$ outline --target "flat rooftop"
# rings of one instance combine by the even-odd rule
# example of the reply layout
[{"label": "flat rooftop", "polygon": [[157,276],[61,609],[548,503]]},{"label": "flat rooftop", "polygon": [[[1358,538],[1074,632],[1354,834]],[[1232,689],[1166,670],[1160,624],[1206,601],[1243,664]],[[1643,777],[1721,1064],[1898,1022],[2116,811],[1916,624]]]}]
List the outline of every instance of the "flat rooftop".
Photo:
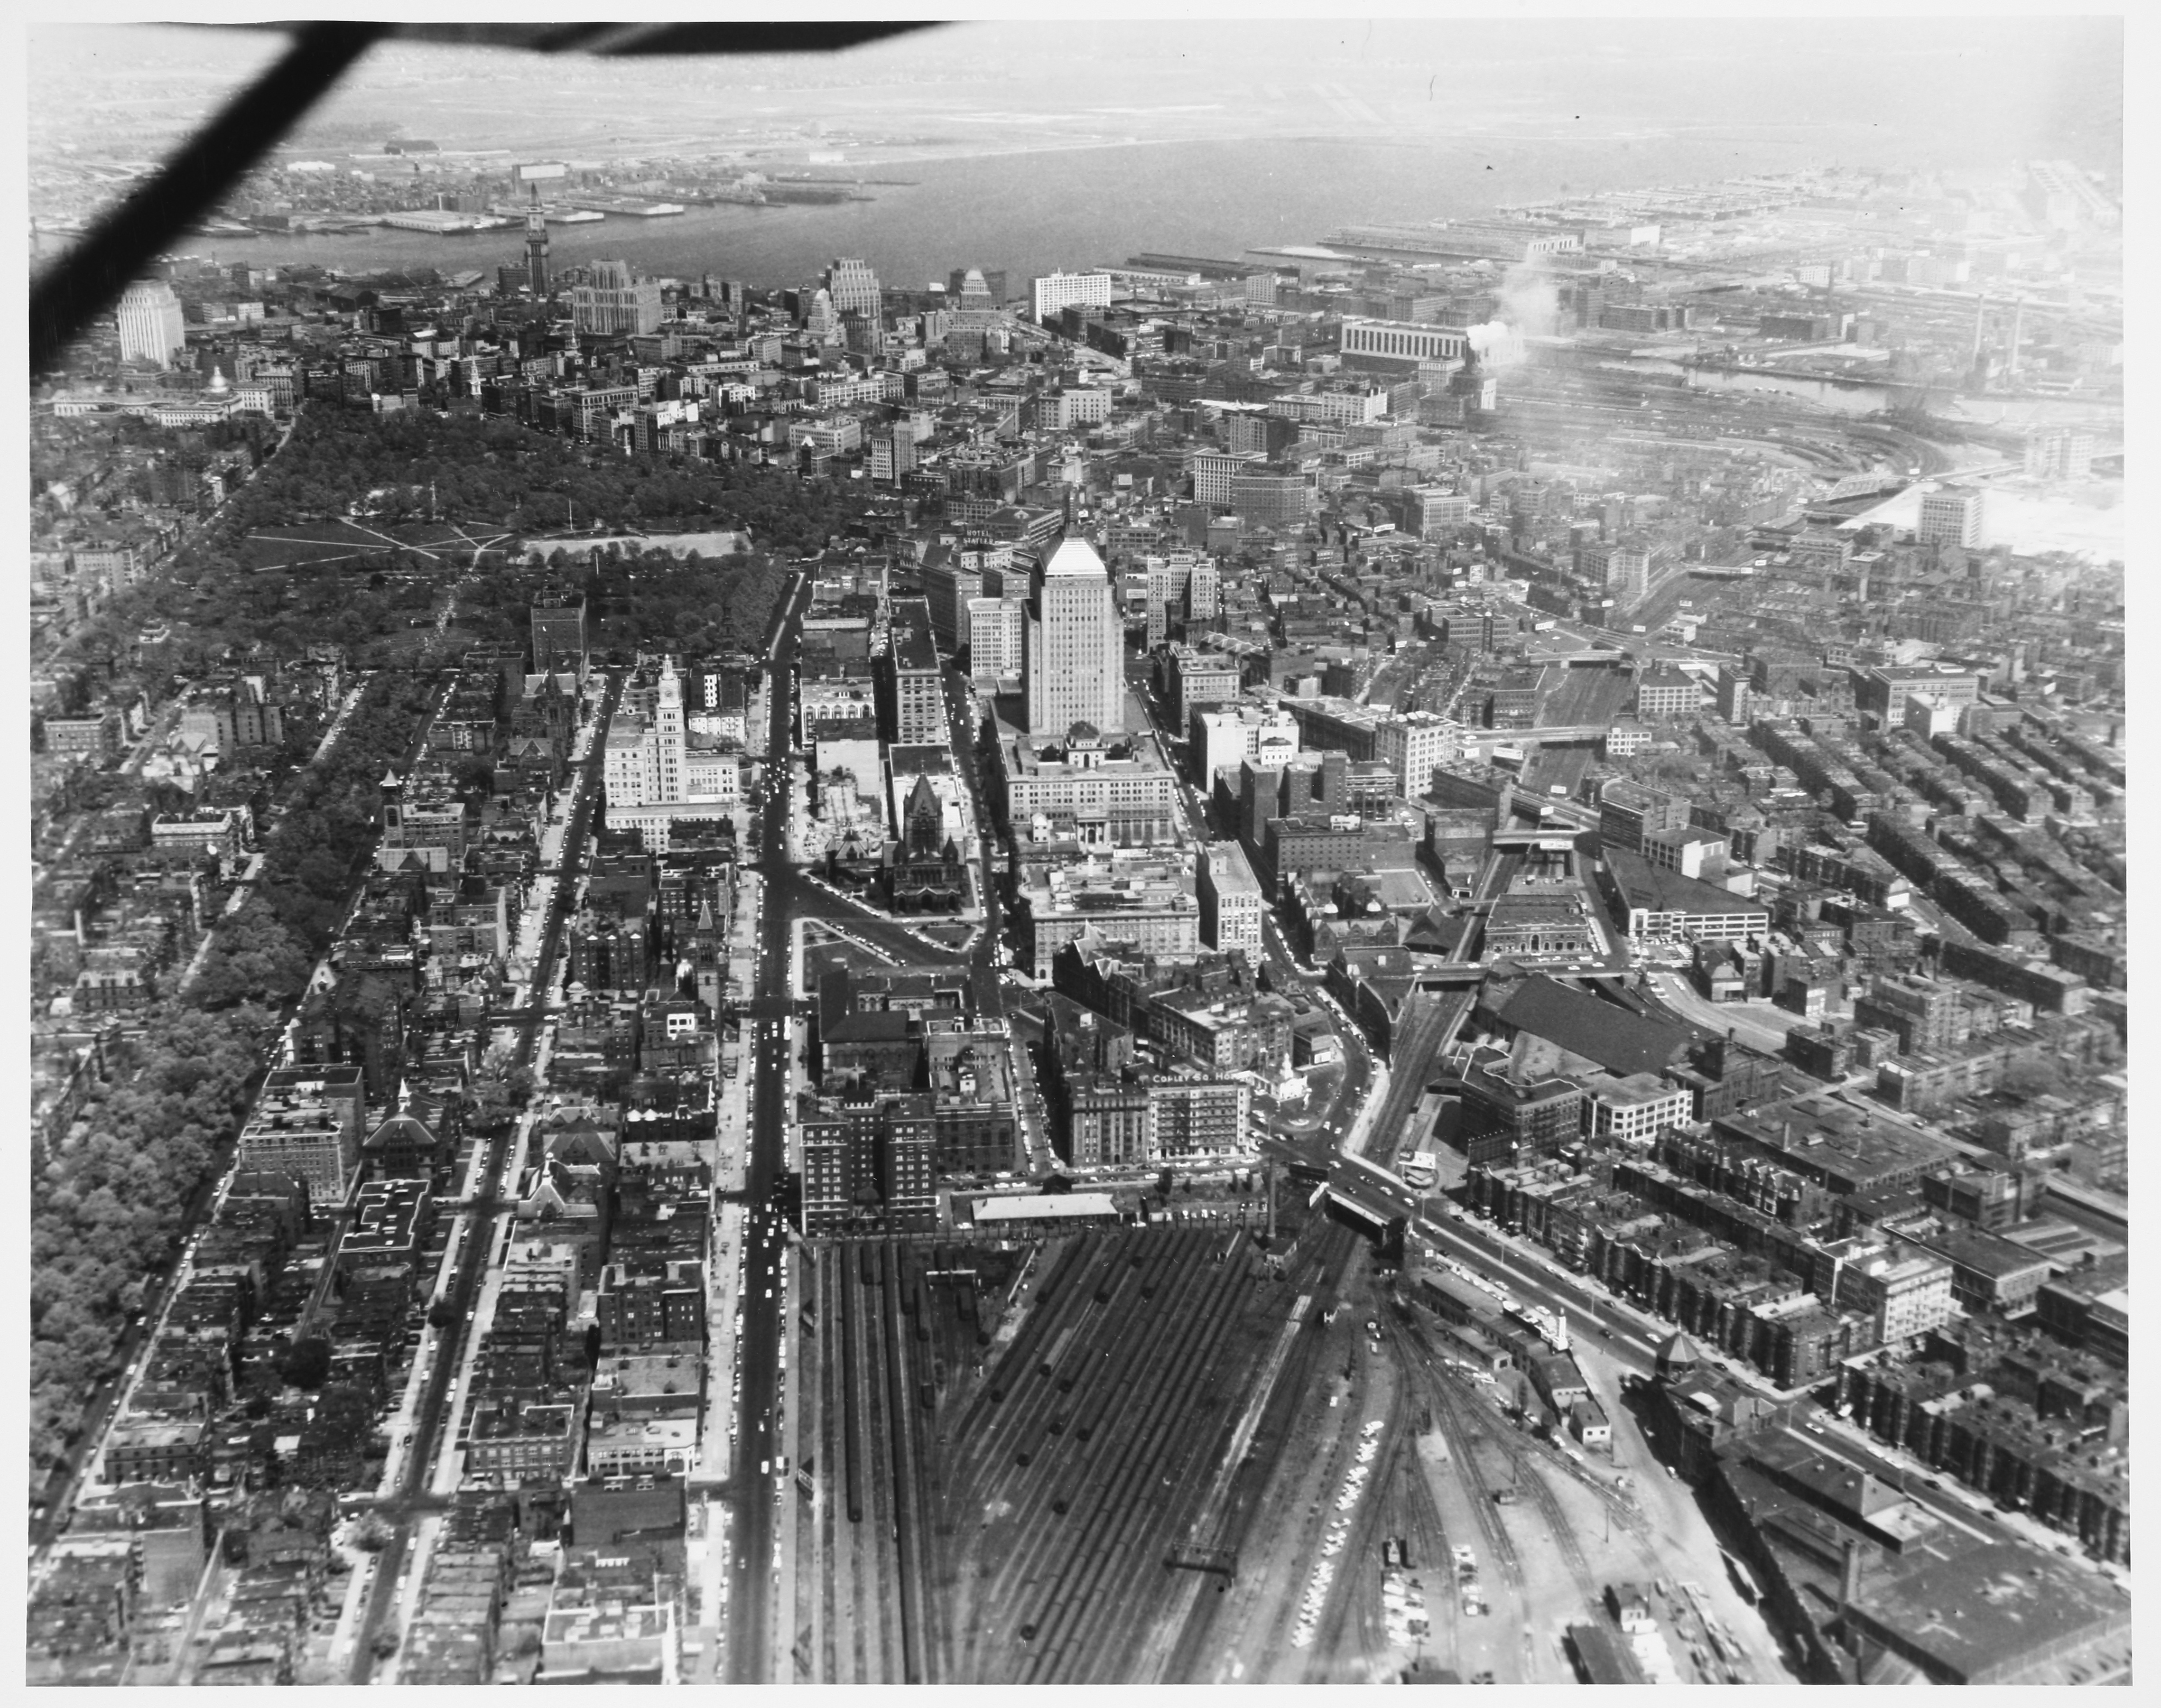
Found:
[{"label": "flat rooftop", "polygon": [[1654,912],[1700,915],[1731,914],[1768,914],[1768,904],[1760,897],[1742,896],[1672,870],[1654,867],[1638,855],[1617,848],[1606,851],[1605,857],[1616,886],[1626,904]]},{"label": "flat rooftop", "polygon": [[1932,1537],[1905,1549],[1894,1564],[1865,1578],[1860,1606],[1866,1618],[1918,1647],[1967,1679],[2040,1660],[2049,1648],[2080,1640],[2096,1641],[2117,1630],[2127,1643],[2132,1609],[2127,1595],[2105,1579],[2064,1564],[2037,1549],[2013,1544],[1939,1541]]},{"label": "flat rooftop", "polygon": [[1052,1220],[1114,1217],[1116,1211],[1112,1195],[1098,1192],[1075,1192],[1065,1194],[1022,1195],[983,1200],[976,1204],[973,1218],[978,1225],[1026,1220]]},{"label": "flat rooftop", "polygon": [[1832,1170],[1863,1180],[1911,1169],[1921,1169],[1961,1155],[1955,1145],[1898,1122],[1824,1096],[1814,1094],[1760,1107],[1752,1115],[1719,1117],[1715,1130],[1747,1141],[1787,1164]]}]

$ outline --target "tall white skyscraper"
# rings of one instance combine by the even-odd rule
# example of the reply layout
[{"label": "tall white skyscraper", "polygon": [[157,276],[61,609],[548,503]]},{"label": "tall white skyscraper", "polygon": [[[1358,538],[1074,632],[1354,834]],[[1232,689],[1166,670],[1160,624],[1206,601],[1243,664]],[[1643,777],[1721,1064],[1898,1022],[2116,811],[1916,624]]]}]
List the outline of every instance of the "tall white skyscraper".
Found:
[{"label": "tall white skyscraper", "polygon": [[2024,472],[2029,479],[2084,479],[2090,476],[2094,449],[2092,435],[2082,430],[2061,425],[2040,428],[2028,432],[2024,448]]},{"label": "tall white skyscraper", "polygon": [[160,368],[169,367],[174,355],[185,349],[185,322],[181,305],[169,284],[160,279],[132,284],[122,294],[117,310],[121,359],[154,362]]},{"label": "tall white skyscraper", "polygon": [[687,746],[680,680],[671,656],[664,664],[658,690],[655,716],[644,747],[646,799],[653,803],[674,802],[683,799]]},{"label": "tall white skyscraper", "polygon": [[1122,731],[1124,724],[1123,636],[1107,569],[1093,548],[1078,537],[1067,537],[1038,570],[1032,586],[1026,631],[1025,675],[1029,732],[1037,736],[1061,737],[1075,723],[1086,723],[1104,734]]},{"label": "tall white skyscraper", "polygon": [[576,331],[602,336],[650,335],[659,329],[665,312],[662,285],[657,279],[638,278],[627,261],[597,261],[590,264],[590,282],[573,288],[573,324]]},{"label": "tall white skyscraper", "polygon": [[824,284],[836,314],[861,313],[876,325],[882,315],[882,293],[879,281],[869,264],[862,259],[836,258],[825,273]]},{"label": "tall white skyscraper", "polygon": [[742,800],[740,742],[687,729],[682,681],[671,656],[663,664],[650,719],[619,707],[604,737],[603,763],[607,822],[611,829],[638,831],[648,850],[664,852],[674,822],[729,817]]},{"label": "tall white skyscraper", "polygon": [[1108,272],[1072,273],[1059,272],[1031,280],[1033,318],[1041,324],[1064,307],[1075,304],[1107,307],[1111,299],[1112,280]]},{"label": "tall white skyscraper", "polygon": [[1916,535],[1920,544],[1944,544],[1971,548],[1980,546],[1983,532],[1984,495],[1981,489],[1942,487],[1925,492],[1920,503]]},{"label": "tall white skyscraper", "polygon": [[995,685],[1001,677],[1022,676],[1025,669],[1026,601],[1018,597],[984,597],[968,600],[966,607],[966,632],[972,680],[980,685]]}]

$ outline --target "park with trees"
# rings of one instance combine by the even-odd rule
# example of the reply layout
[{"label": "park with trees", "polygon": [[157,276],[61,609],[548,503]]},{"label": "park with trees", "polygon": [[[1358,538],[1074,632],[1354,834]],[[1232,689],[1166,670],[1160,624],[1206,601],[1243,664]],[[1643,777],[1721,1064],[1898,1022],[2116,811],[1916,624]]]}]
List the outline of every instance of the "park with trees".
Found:
[{"label": "park with trees", "polygon": [[[123,590],[80,628],[67,648],[87,692],[154,667],[137,638],[162,627],[174,637],[159,653],[172,671],[197,674],[231,653],[294,656],[309,643],[339,643],[357,668],[413,668],[432,647],[516,643],[523,636],[526,547],[553,546],[557,567],[588,561],[598,534],[740,531],[756,549],[710,560],[617,547],[597,597],[618,612],[623,645],[657,633],[685,637],[686,647],[756,647],[785,577],[785,560],[820,550],[855,521],[857,508],[843,487],[747,462],[710,462],[672,451],[638,456],[537,431],[508,418],[417,410],[383,415],[315,404],[305,409],[286,443],[179,554],[168,573]],[[450,587],[458,588],[456,625],[439,638],[433,615]],[[633,630],[656,607],[672,626]]]},{"label": "park with trees", "polygon": [[[374,845],[380,778],[404,767],[437,696],[441,667],[470,645],[522,643],[527,599],[541,575],[573,575],[588,587],[596,648],[624,654],[657,635],[684,650],[758,649],[786,578],[785,556],[819,550],[852,518],[843,493],[773,470],[665,456],[636,459],[550,437],[502,418],[414,412],[388,416],[310,405],[283,447],[159,575],[122,592],[76,636],[74,663],[108,690],[139,649],[138,633],[164,622],[187,637],[180,664],[198,670],[232,656],[295,657],[310,642],[334,641],[372,674],[338,740],[313,764],[290,753],[257,881],[237,912],[219,919],[193,982],[153,1005],[66,1136],[33,1164],[31,1471],[38,1485],[76,1434],[96,1383],[109,1372],[151,1274],[174,1258],[192,1211],[222,1167],[263,1070],[263,1052],[338,931]],[[461,525],[521,535],[559,525],[557,506],[607,528],[747,531],[762,549],[711,560],[571,541],[531,567],[518,551],[463,555],[439,548]],[[395,542],[346,565],[311,565],[262,545],[268,530],[353,517]],[[430,613],[453,584],[460,592],[457,624],[440,633]]]},{"label": "park with trees", "polygon": [[258,531],[304,521],[335,522],[360,513],[381,533],[422,524],[529,538],[595,526],[613,532],[743,530],[766,549],[796,556],[819,549],[855,518],[856,508],[841,487],[750,462],[715,462],[674,451],[627,456],[612,446],[542,433],[508,417],[419,410],[379,415],[358,410],[310,408],[281,453],[227,504],[215,528],[222,545],[237,552]]},{"label": "park with trees", "polygon": [[175,1258],[190,1202],[211,1178],[246,1107],[248,1086],[259,1069],[259,1042],[278,1023],[274,1010],[243,1005],[218,1014],[189,1004],[169,1002],[151,1010],[144,1031],[113,1046],[102,1096],[34,1174],[32,1202],[30,1443],[34,1476],[39,1479],[77,1426],[85,1391],[106,1371],[132,1315],[142,1308],[150,1274]]},{"label": "park with trees", "polygon": [[142,1295],[146,1267],[175,1247],[190,1203],[221,1165],[262,1066],[262,1053],[338,930],[372,851],[379,779],[404,764],[435,700],[431,680],[387,672],[369,682],[341,738],[317,763],[298,772],[248,899],[218,924],[187,994],[154,1007],[144,1034],[122,1046],[125,1058],[86,1107],[72,1135],[54,1148],[34,1181],[32,1330],[33,1474],[65,1444],[85,1391],[104,1372]]}]

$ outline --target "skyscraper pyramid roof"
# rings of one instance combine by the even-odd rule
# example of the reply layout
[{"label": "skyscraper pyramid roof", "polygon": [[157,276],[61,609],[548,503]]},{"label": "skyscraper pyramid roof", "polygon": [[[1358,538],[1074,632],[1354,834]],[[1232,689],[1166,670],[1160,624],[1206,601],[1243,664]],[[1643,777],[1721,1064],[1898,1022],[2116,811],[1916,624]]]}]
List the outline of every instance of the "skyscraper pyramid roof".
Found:
[{"label": "skyscraper pyramid roof", "polygon": [[1044,576],[1100,576],[1107,578],[1107,569],[1098,554],[1083,538],[1069,534],[1050,555],[1044,568]]}]

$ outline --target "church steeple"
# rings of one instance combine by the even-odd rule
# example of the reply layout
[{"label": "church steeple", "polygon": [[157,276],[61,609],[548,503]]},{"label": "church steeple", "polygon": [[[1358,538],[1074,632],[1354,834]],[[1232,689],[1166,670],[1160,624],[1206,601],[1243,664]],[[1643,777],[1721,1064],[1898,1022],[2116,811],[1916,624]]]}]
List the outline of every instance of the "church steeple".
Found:
[{"label": "church steeple", "polygon": [[906,840],[910,859],[937,859],[943,842],[944,815],[942,805],[927,775],[919,776],[909,798],[906,811]]}]

